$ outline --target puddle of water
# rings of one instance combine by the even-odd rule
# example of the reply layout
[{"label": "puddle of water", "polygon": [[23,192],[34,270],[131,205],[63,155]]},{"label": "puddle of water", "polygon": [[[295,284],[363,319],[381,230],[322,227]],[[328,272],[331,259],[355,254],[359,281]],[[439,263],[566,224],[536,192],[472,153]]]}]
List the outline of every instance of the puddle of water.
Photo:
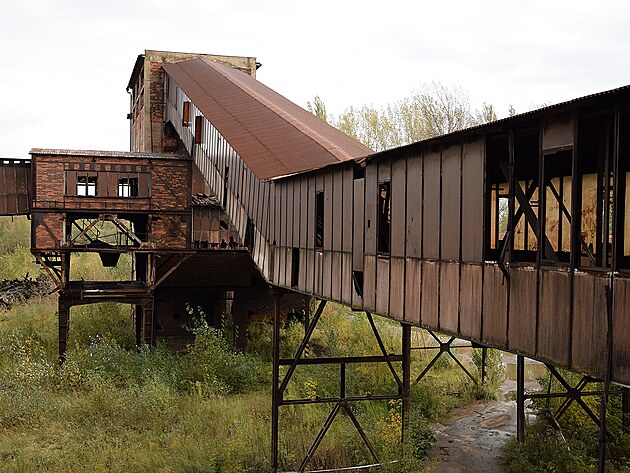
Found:
[{"label": "puddle of water", "polygon": [[[541,377],[548,376],[548,372],[544,364],[536,363],[526,363],[524,369],[525,367],[524,377],[526,382],[537,381]],[[517,371],[517,367],[516,363],[504,362],[506,378],[510,380],[516,381]]]}]

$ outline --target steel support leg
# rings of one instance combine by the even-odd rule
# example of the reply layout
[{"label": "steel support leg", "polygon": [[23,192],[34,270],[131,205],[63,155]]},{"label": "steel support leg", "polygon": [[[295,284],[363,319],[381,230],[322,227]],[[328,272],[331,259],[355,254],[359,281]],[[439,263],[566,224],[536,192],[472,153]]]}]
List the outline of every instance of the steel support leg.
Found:
[{"label": "steel support leg", "polygon": [[144,312],[144,308],[141,304],[136,304],[135,309],[135,329],[136,345],[139,349],[143,343],[143,328]]},{"label": "steel support leg", "polygon": [[486,375],[487,353],[487,349],[486,347],[482,347],[482,351],[481,370],[481,383],[482,385],[486,383]]},{"label": "steel support leg", "polygon": [[402,401],[402,421],[401,442],[404,443],[408,434],[409,426],[410,394],[410,376],[411,354],[411,324],[402,324],[402,353],[403,357],[402,366],[402,387],[401,391]]},{"label": "steel support leg", "polygon": [[69,318],[70,308],[60,297],[58,305],[58,327],[59,331],[58,335],[59,353],[59,363],[61,364],[65,361],[67,342],[67,337],[69,329]]},{"label": "steel support leg", "polygon": [[517,407],[517,440],[519,443],[523,443],[525,438],[525,413],[524,370],[524,356],[520,355],[517,355],[517,397],[516,401]]},{"label": "steel support leg", "polygon": [[280,299],[282,295],[282,291],[276,288],[271,288],[271,294],[273,298],[273,343],[272,366],[272,429],[271,448],[272,468],[274,473],[278,471],[278,445],[279,423],[279,407],[280,403],[279,380],[279,363],[280,323]]},{"label": "steel support leg", "polygon": [[623,428],[625,433],[630,433],[630,388],[624,388],[622,395],[622,412]]},{"label": "steel support leg", "polygon": [[149,346],[154,346],[155,344],[154,328],[155,323],[154,316],[154,301],[153,296],[144,306],[143,313],[144,339],[144,343]]}]

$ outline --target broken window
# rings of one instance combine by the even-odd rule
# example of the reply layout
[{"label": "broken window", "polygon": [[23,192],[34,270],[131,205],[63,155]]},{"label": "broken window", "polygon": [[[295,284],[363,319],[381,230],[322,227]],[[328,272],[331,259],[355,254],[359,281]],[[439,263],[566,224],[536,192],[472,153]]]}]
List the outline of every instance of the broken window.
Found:
[{"label": "broken window", "polygon": [[378,193],[377,235],[377,247],[379,253],[389,254],[390,252],[391,215],[391,201],[390,182],[384,182],[379,184]]},{"label": "broken window", "polygon": [[316,193],[315,209],[316,213],[315,226],[315,248],[319,249],[323,248],[324,232],[324,194],[322,190]]},{"label": "broken window", "polygon": [[120,177],[118,181],[118,197],[137,197],[139,194],[139,181],[137,177]]},{"label": "broken window", "polygon": [[77,176],[76,195],[81,196],[97,196],[97,176],[95,175],[81,174]]}]

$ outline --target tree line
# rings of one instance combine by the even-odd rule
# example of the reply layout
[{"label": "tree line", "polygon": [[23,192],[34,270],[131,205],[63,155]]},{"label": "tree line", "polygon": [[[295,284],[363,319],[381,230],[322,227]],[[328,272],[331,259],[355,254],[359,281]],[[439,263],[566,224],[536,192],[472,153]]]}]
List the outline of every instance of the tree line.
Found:
[{"label": "tree line", "polygon": [[[323,100],[317,95],[312,102],[307,102],[307,110],[375,151],[379,151],[446,134],[462,129],[498,120],[495,108],[490,104],[484,102],[480,109],[472,110],[468,92],[461,87],[445,85],[439,82],[433,82],[413,91],[407,96],[398,101],[379,108],[369,105],[364,105],[359,108],[350,106],[337,116],[329,113]],[[507,115],[512,116],[517,114],[511,104]]]}]

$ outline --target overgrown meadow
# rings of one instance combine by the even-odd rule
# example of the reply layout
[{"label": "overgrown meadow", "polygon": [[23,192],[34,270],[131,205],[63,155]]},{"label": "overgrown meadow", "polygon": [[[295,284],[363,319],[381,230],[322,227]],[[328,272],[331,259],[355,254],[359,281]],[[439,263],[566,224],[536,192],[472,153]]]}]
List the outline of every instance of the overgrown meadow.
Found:
[{"label": "overgrown meadow", "polygon": [[[0,314],[0,472],[67,471],[262,472],[270,470],[271,398],[271,326],[262,322],[250,326],[248,350],[235,353],[228,335],[203,323],[201,316],[193,328],[194,340],[184,351],[175,352],[160,343],[156,348],[136,347],[129,305],[101,304],[72,308],[67,358],[61,368],[58,364],[57,341],[56,296],[52,294],[35,300],[30,299]],[[480,389],[444,357],[427,377],[412,388],[411,432],[404,448],[400,443],[401,403],[376,401],[350,404],[385,465],[380,471],[421,471],[420,463],[435,440],[428,423],[458,405],[489,394],[487,388]],[[366,317],[361,314],[349,312],[339,306],[328,305],[315,332],[311,348],[324,356],[381,354]],[[295,470],[328,416],[332,405],[282,406],[280,418],[280,462],[283,470]],[[307,468],[330,468],[372,463],[372,459],[347,415],[339,415]],[[0,274],[7,279],[40,273],[28,252],[28,221],[0,221]],[[299,367],[286,391],[292,398],[337,396],[339,391],[338,366]],[[347,367],[347,394],[396,393],[396,384],[386,365],[362,364]],[[122,258],[118,268],[104,269],[94,255],[82,255],[73,260],[73,278],[98,279],[128,277],[129,261]],[[388,352],[400,353],[401,333],[399,325],[381,318],[376,321]],[[282,327],[281,357],[294,354],[305,331],[296,322]],[[413,375],[417,375],[435,352],[430,350],[413,351]],[[423,332],[413,330],[414,347],[432,344]]]}]

